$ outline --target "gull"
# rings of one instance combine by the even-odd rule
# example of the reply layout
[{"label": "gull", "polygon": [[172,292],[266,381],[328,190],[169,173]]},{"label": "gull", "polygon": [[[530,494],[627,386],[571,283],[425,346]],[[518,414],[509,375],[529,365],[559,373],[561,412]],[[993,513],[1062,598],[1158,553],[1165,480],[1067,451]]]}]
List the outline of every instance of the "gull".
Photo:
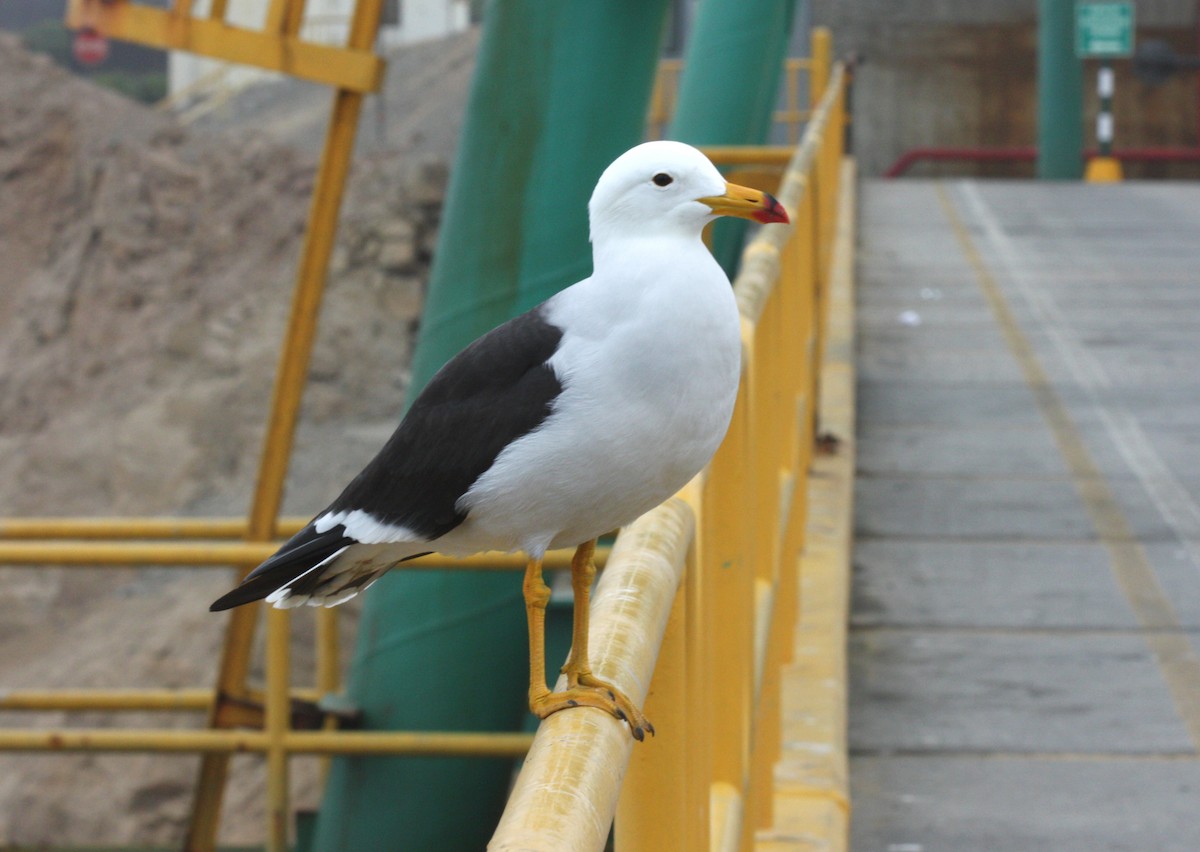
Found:
[{"label": "gull", "polygon": [[[629,523],[673,495],[709,462],[728,429],[740,380],[740,320],[730,282],[701,240],[704,226],[720,216],[736,216],[766,223],[788,222],[786,210],[770,194],[728,183],[703,153],[680,142],[660,141],[641,144],[618,157],[601,175],[588,205],[594,273],[474,341],[445,365],[420,393],[385,446],[332,503],[210,609],[219,611],[263,599],[277,607],[333,606],[352,597],[400,562],[433,552],[459,557],[484,551],[524,552],[528,559],[523,588],[529,630],[530,710],[541,719],[567,707],[596,706],[626,722],[637,740],[655,729],[627,696],[592,673],[588,656],[588,614],[597,537]],[[541,574],[546,551],[575,547],[571,564],[574,610],[571,651],[564,667],[568,688],[553,693],[545,680],[544,619],[550,591]]]}]

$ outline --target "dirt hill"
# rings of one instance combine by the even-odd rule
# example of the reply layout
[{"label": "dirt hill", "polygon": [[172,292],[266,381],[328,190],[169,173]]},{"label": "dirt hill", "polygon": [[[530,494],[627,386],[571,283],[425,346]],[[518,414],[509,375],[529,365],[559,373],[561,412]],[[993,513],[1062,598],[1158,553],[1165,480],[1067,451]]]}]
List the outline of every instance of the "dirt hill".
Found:
[{"label": "dirt hill", "polygon": [[[314,172],[313,152],[273,141],[270,133],[185,128],[171,118],[89,85],[0,35],[0,505],[0,515],[242,514],[248,505]],[[317,511],[379,446],[396,422],[407,382],[406,369],[436,230],[452,143],[430,151],[409,137],[360,158],[348,194],[284,508],[292,514]],[[96,570],[0,567],[0,688],[207,686],[213,681],[224,619],[207,613],[207,603],[230,583],[229,571],[208,569]],[[191,756],[0,754],[0,844],[174,844],[180,841],[197,760]],[[227,801],[222,842],[251,843],[261,839],[261,787],[257,758],[239,758]],[[443,90],[425,111],[429,140],[456,135],[468,73],[455,99]],[[179,716],[75,714],[70,724],[189,726],[198,720]],[[298,805],[315,801],[314,763],[296,760]],[[3,727],[64,724],[63,714],[0,714]],[[296,671],[311,671],[306,619],[297,621]]]}]

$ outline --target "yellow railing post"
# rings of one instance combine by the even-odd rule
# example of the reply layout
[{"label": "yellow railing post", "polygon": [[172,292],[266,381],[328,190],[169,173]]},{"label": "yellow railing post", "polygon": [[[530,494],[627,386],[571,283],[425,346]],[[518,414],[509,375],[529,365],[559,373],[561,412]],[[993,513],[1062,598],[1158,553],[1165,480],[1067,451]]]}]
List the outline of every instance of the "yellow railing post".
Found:
[{"label": "yellow railing post", "polygon": [[[753,689],[754,633],[754,581],[751,525],[753,512],[752,461],[750,457],[749,388],[743,383],[726,438],[710,466],[703,497],[701,522],[706,532],[701,564],[702,582],[706,588],[704,620],[712,637],[712,675],[715,686],[711,732],[714,784],[728,784],[736,793],[736,802],[726,796],[718,797],[725,814],[714,814],[714,819],[742,818],[745,812],[742,797],[749,766]],[[734,836],[743,834],[740,821]]]},{"label": "yellow railing post", "polygon": [[800,224],[812,211],[811,192],[802,196],[797,215],[798,224],[781,257],[781,279],[790,282],[780,293],[780,313],[792,332],[788,337],[792,344],[780,353],[789,368],[788,398],[793,401],[791,410],[787,412],[788,431],[784,462],[790,482],[790,501],[780,549],[780,571],[776,625],[776,635],[781,647],[780,665],[790,662],[792,648],[789,638],[794,633],[799,595],[798,558],[804,543],[804,520],[807,516],[808,491],[805,480],[812,454],[815,401],[812,368],[815,340],[813,300],[814,292],[813,268],[808,259],[812,230]]},{"label": "yellow railing post", "polygon": [[[822,428],[839,437],[840,445],[815,457],[810,485],[814,496],[803,563],[806,591],[801,602],[802,615],[794,635],[796,657],[785,673],[785,688],[791,709],[784,728],[789,747],[777,771],[776,795],[781,816],[777,825],[788,837],[803,833],[812,838],[812,847],[842,852],[848,848],[849,810],[846,743],[846,625],[849,591],[849,552],[852,542],[854,468],[853,317],[853,273],[854,205],[844,203],[838,210],[838,239],[831,276],[837,301],[831,307],[829,335],[830,350],[825,359],[820,405]],[[853,165],[846,162],[839,180],[853,181]],[[843,189],[842,199],[852,198],[852,190]]]},{"label": "yellow railing post", "polygon": [[811,60],[809,88],[810,107],[814,115],[819,106],[828,86],[832,62],[832,32],[826,27],[813,27],[811,35]]},{"label": "yellow railing post", "polygon": [[[551,715],[541,723],[488,849],[528,852],[588,852],[602,849],[616,810],[621,782],[634,743],[627,726],[601,710],[583,708]],[[636,704],[644,702],[683,573],[689,542],[693,539],[695,520],[687,502],[674,498],[638,519],[621,533],[614,546],[612,559],[602,574],[592,599],[590,646],[596,674],[620,687]],[[653,748],[654,738],[638,747]]]},{"label": "yellow railing post", "polygon": [[[692,844],[688,848],[706,850],[710,848],[712,834],[711,817],[711,789],[715,778],[713,748],[711,734],[715,710],[717,684],[712,664],[715,638],[710,630],[707,616],[710,609],[708,599],[714,592],[706,583],[708,575],[704,568],[710,538],[702,523],[698,523],[686,564],[685,587],[687,662],[689,694],[692,698],[690,725],[698,733],[692,740],[688,763],[687,792],[688,823],[686,835]],[[692,480],[682,496],[689,502],[695,516],[702,519],[705,515],[705,473]]]},{"label": "yellow railing post", "polygon": [[[621,790],[614,824],[615,848],[621,852],[660,852],[682,844],[682,848],[693,848],[685,838],[689,822],[689,753],[704,732],[696,728],[691,715],[697,698],[688,680],[687,625],[687,587],[681,582],[671,609],[644,710],[658,731],[651,742],[652,748],[634,748]],[[663,779],[675,779],[664,785]]]},{"label": "yellow railing post", "polygon": [[268,746],[266,792],[268,821],[267,852],[287,852],[290,816],[288,805],[288,755],[285,744],[290,721],[289,681],[290,677],[290,613],[286,610],[271,608],[267,610],[266,672],[267,678],[265,725]]}]

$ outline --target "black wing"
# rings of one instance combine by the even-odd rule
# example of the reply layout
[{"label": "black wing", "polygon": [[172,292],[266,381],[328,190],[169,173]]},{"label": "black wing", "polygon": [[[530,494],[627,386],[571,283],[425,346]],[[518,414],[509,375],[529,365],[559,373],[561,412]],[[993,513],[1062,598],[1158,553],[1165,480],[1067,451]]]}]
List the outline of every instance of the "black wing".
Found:
[{"label": "black wing", "polygon": [[[557,348],[563,332],[544,318],[541,306],[492,330],[454,357],[431,380],[381,451],[322,514],[360,510],[378,521],[408,528],[421,540],[430,541],[452,530],[466,518],[455,504],[481,474],[488,469],[505,446],[536,428],[548,417],[562,386],[547,362]],[[311,570],[347,546],[358,543],[340,523],[320,534],[311,522],[245,578],[243,583],[210,606],[215,612],[259,600],[288,584],[294,594],[307,594],[321,582],[325,569]]]},{"label": "black wing", "polygon": [[419,395],[393,435],[378,454],[325,511],[330,512],[362,510],[378,521],[406,527],[428,542],[459,526],[466,516],[456,506],[458,500],[491,465],[506,446],[539,426],[549,415],[562,386],[547,361],[556,352],[563,332],[547,320],[541,306],[509,321],[475,341],[446,364]]}]

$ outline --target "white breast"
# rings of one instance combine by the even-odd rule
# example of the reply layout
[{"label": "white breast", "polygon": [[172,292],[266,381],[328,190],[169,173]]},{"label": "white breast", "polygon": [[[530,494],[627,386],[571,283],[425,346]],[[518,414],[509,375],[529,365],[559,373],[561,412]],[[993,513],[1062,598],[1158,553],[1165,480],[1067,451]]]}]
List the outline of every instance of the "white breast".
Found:
[{"label": "white breast", "polygon": [[467,521],[451,537],[510,540],[511,547],[536,554],[549,547],[573,546],[629,522],[675,493],[708,462],[724,435],[732,413],[740,372],[740,326],[731,288],[723,272],[697,240],[664,252],[661,243],[624,250],[619,268],[610,267],[552,298],[547,318],[565,332],[559,348],[550,362],[565,387],[544,425],[506,448],[459,502],[469,513]]}]

